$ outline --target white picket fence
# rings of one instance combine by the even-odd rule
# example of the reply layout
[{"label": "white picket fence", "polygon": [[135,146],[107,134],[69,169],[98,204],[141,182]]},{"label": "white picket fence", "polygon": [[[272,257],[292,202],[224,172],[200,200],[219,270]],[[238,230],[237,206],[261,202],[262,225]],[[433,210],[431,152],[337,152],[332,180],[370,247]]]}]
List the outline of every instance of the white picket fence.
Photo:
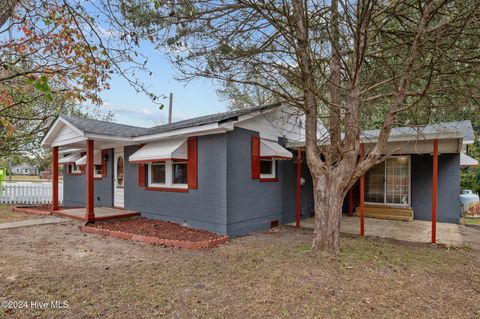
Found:
[{"label": "white picket fence", "polygon": [[[0,203],[5,204],[46,204],[51,203],[52,197],[52,185],[49,183],[5,183],[0,186],[2,189],[0,192]],[[59,202],[63,202],[63,185],[59,183]]]}]

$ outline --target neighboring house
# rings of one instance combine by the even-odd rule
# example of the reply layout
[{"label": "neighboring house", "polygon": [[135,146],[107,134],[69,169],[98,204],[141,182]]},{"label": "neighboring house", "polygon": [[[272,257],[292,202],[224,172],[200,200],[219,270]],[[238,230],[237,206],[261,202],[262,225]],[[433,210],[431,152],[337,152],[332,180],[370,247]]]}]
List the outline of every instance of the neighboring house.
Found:
[{"label": "neighboring house", "polygon": [[[142,213],[145,217],[172,221],[192,227],[235,236],[269,228],[273,225],[293,222],[297,214],[302,218],[310,217],[314,209],[312,179],[304,159],[297,165],[298,153],[304,158],[304,120],[285,105],[275,104],[238,111],[226,112],[148,128],[143,128],[69,116],[61,116],[55,121],[42,141],[43,145],[53,148],[54,154],[61,154],[58,162],[65,165],[64,180],[64,206],[86,206],[87,215],[94,213],[94,206],[118,207]],[[395,156],[371,170],[366,176],[365,198],[368,206],[376,207],[409,209],[419,219],[429,219],[431,201],[433,141],[437,141],[439,155],[438,194],[438,221],[457,222],[460,216],[459,189],[460,154],[464,144],[473,142],[473,132],[469,121],[428,126],[418,130],[408,129],[394,129],[386,152],[393,152]],[[376,137],[376,130],[363,133],[362,141],[367,153]],[[356,206],[359,201],[358,190],[352,190],[349,203]],[[94,168],[91,175],[87,174],[85,166],[89,156]],[[323,126],[318,134],[326,134]]]},{"label": "neighboring house", "polygon": [[37,175],[37,168],[25,162],[18,164],[11,167],[10,169],[10,173],[13,175]]}]

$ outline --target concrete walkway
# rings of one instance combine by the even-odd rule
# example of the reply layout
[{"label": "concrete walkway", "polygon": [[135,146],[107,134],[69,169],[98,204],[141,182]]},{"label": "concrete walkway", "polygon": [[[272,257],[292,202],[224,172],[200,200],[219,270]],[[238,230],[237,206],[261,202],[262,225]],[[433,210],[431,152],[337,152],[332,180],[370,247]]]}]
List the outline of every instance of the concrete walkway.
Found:
[{"label": "concrete walkway", "polygon": [[40,225],[58,223],[72,222],[69,220],[64,218],[56,217],[48,217],[46,218],[40,218],[21,221],[16,222],[4,223],[0,224],[0,230],[7,229],[24,227]]},{"label": "concrete walkway", "polygon": [[[431,240],[431,222],[416,220],[410,222],[365,218],[365,235],[415,242],[424,242],[429,243]],[[473,248],[480,249],[480,230],[462,225],[447,223],[437,223],[437,242],[444,244],[456,246],[469,246]],[[341,233],[359,234],[359,218],[343,216],[341,223]],[[314,229],[314,221],[312,217],[301,221],[301,227]]]}]

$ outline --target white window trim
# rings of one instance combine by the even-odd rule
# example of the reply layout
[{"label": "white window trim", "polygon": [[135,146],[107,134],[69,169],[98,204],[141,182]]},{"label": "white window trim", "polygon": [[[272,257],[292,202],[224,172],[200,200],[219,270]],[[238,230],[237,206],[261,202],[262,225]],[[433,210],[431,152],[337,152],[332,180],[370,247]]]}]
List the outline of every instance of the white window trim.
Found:
[{"label": "white window trim", "polygon": [[365,201],[365,204],[374,205],[379,205],[395,207],[411,207],[412,196],[411,189],[412,182],[411,179],[411,156],[409,155],[398,155],[394,156],[390,156],[389,158],[402,157],[407,157],[408,159],[408,184],[409,182],[408,189],[408,203],[406,204],[392,203],[387,203],[386,200],[386,174],[387,174],[386,169],[386,165],[385,163],[384,178],[385,179],[384,186],[384,201],[383,203],[373,202],[369,202]]},{"label": "white window trim", "polygon": [[272,163],[272,173],[270,174],[260,174],[260,178],[263,179],[267,179],[276,178],[276,160],[272,158],[273,159],[260,159],[260,161],[271,161]]},{"label": "white window trim", "polygon": [[[150,187],[173,188],[184,189],[188,189],[188,184],[174,184],[173,181],[173,165],[174,161],[168,160],[167,161],[160,163],[148,163],[148,186]],[[152,175],[151,171],[152,167],[152,164],[164,164],[165,166],[165,183],[153,183],[152,180]],[[181,163],[186,164],[187,164],[187,162],[174,162],[179,164]]]},{"label": "white window trim", "polygon": [[[75,164],[76,163],[70,163],[68,164],[69,166],[69,173],[72,174],[78,174],[82,172],[80,166]],[[75,168],[77,169],[74,169]]]},{"label": "white window trim", "polygon": [[[103,170],[103,165],[94,165],[94,178],[102,178],[103,176],[102,174]],[[96,166],[101,166],[100,173],[101,174],[97,174]]]}]

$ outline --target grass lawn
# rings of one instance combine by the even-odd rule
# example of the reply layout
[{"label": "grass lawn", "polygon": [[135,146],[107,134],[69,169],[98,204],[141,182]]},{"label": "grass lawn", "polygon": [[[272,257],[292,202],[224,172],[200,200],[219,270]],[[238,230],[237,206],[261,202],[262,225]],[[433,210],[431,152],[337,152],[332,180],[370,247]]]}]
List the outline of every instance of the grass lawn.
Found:
[{"label": "grass lawn", "polygon": [[19,221],[37,218],[41,218],[44,216],[39,215],[29,214],[14,212],[12,210],[12,206],[8,205],[0,205],[0,223],[6,223]]},{"label": "grass lawn", "polygon": [[206,251],[177,250],[101,236],[84,234],[78,231],[78,223],[47,225],[0,231],[0,300],[69,301],[68,309],[53,309],[39,310],[27,309],[8,311],[4,316],[16,318],[211,318],[434,318],[480,318],[480,252],[469,249],[453,249],[381,239],[342,236],[342,254],[338,257],[330,257],[310,252],[311,231],[284,227],[277,232],[266,232],[231,240],[228,244]]}]

